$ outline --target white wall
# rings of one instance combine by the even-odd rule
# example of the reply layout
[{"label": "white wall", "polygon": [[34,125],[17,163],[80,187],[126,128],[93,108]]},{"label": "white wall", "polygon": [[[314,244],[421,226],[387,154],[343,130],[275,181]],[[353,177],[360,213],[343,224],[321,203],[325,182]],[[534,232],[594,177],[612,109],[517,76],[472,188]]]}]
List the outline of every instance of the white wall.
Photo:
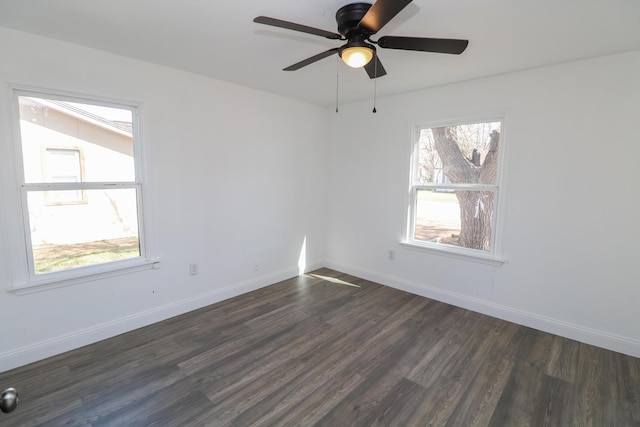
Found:
[{"label": "white wall", "polygon": [[[186,73],[30,35],[0,28],[0,248],[0,312],[5,326],[0,344],[0,371],[166,318],[298,274],[299,256],[306,236],[307,269],[323,265],[325,245],[327,113],[325,109]],[[7,291],[19,274],[11,271],[12,257],[23,256],[15,250],[18,197],[12,151],[9,84],[13,83],[141,103],[141,119],[148,183],[144,190],[151,254],[161,259],[161,268],[20,296]],[[190,263],[199,263],[199,276],[188,276]],[[253,271],[254,261],[259,262],[259,271]]]},{"label": "white wall", "polygon": [[[640,199],[637,186],[640,181],[640,52],[623,54],[480,79],[378,100],[377,114],[371,114],[371,101],[342,106],[333,120],[329,159],[328,266],[340,270],[540,329],[640,357],[640,277],[638,270],[640,231]],[[497,113],[505,113],[503,146],[506,157],[501,241],[506,264],[495,266],[416,251],[397,244],[404,234],[407,205],[408,172],[411,125]],[[397,251],[395,262],[387,259],[388,249]]]}]

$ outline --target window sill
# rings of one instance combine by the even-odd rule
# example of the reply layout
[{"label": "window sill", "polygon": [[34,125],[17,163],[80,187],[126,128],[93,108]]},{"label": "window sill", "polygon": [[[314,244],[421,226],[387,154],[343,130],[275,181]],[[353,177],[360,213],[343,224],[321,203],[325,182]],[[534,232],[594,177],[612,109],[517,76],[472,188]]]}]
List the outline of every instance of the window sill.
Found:
[{"label": "window sill", "polygon": [[135,260],[135,262],[128,262],[107,264],[86,269],[81,268],[74,270],[70,270],[52,274],[51,276],[40,279],[30,281],[24,284],[15,286],[8,288],[9,291],[19,296],[58,288],[87,282],[145,270],[160,268],[160,261],[147,259],[145,260]]},{"label": "window sill", "polygon": [[476,250],[454,247],[455,246],[438,245],[426,243],[421,243],[410,241],[400,241],[399,243],[403,246],[409,249],[457,259],[481,263],[496,266],[502,266],[507,260],[488,253],[484,253]]}]

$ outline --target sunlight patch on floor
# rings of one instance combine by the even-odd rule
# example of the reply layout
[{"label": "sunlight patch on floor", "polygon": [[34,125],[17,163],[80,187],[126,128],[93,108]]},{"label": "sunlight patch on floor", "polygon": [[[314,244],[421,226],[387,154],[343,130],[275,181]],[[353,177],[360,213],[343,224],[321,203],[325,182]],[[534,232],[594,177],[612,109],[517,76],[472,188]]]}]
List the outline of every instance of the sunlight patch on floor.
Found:
[{"label": "sunlight patch on floor", "polygon": [[336,278],[314,274],[307,274],[307,276],[323,280],[342,285],[350,286],[354,287],[361,288],[361,286],[350,283],[347,282]]}]

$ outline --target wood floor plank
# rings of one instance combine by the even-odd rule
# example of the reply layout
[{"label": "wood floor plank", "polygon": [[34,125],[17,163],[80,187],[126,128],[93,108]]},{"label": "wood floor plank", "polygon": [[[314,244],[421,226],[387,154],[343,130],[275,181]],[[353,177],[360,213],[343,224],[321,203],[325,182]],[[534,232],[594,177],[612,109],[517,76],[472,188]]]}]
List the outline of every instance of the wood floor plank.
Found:
[{"label": "wood floor plank", "polygon": [[[375,377],[370,371],[376,367],[375,360],[379,359],[381,354],[379,348],[376,353],[369,345],[363,345],[358,347],[356,352],[349,353],[354,356],[344,370],[331,378],[324,385],[288,411],[284,416],[277,420],[277,425],[312,425],[316,423],[326,414],[338,405],[350,400],[347,396],[352,393],[360,394],[356,390],[367,377]],[[452,307],[430,300],[419,312],[405,312],[405,320],[398,318],[403,324],[416,323],[421,323],[413,328],[405,328],[406,331],[414,330],[413,341],[414,345],[406,347],[396,345],[392,346],[396,353],[395,371],[408,372],[412,366],[412,362],[420,358],[424,352],[430,336],[438,336],[437,327],[431,327],[437,323],[437,315]],[[365,337],[369,341],[376,341],[379,337],[373,339]],[[381,344],[380,340],[377,345]]]},{"label": "wood floor plank", "polygon": [[468,386],[458,404],[447,421],[446,426],[448,427],[467,426],[471,427],[476,426],[487,426],[493,414],[504,389],[513,369],[514,363],[506,358],[497,358],[497,359],[483,365],[478,368],[478,372],[469,386]]},{"label": "wood floor plank", "polygon": [[[366,362],[371,357],[375,358],[378,353],[378,348],[389,346],[399,339],[396,329],[402,324],[405,318],[421,308],[425,302],[407,295],[410,299],[405,303],[397,306],[397,311],[403,314],[387,322],[375,321],[370,320],[360,325],[349,327],[341,332],[328,334],[326,344],[319,346],[307,346],[308,350],[301,352],[296,352],[285,348],[288,354],[287,364],[282,364],[276,369],[269,366],[261,366],[255,374],[251,387],[238,388],[237,382],[234,386],[238,391],[233,393],[231,400],[232,406],[238,411],[237,416],[240,420],[247,419],[239,424],[247,424],[252,416],[265,414],[258,409],[265,406],[269,409],[281,399],[272,399],[276,395],[281,394],[284,389],[284,395],[292,393],[300,394],[300,388],[295,386],[300,384],[300,380],[305,381],[310,370],[318,375],[323,375],[323,369],[333,368],[338,369],[346,363],[357,359],[358,368],[376,364]],[[237,404],[233,405],[234,401],[246,402],[256,402],[249,414],[245,416]],[[271,403],[267,405],[260,405],[260,400],[267,397]],[[324,365],[327,361],[331,362],[336,356],[340,357],[328,365]],[[297,383],[292,387],[292,381]],[[372,336],[376,339],[367,339]]]},{"label": "wood floor plank", "polygon": [[423,312],[421,316],[417,316],[410,322],[411,317],[405,322],[403,330],[397,334],[399,338],[393,346],[384,345],[376,349],[379,355],[374,362],[370,363],[374,368],[367,375],[364,381],[348,396],[319,421],[318,425],[337,425],[341,423],[348,425],[365,425],[373,421],[372,414],[376,414],[380,411],[379,406],[382,399],[396,386],[399,379],[404,377],[409,373],[425,351],[430,340],[427,332],[434,319]]},{"label": "wood floor plank", "polygon": [[622,355],[410,294],[325,268],[82,348],[0,374],[0,384],[17,387],[21,398],[17,411],[0,415],[0,426],[70,425],[75,426],[266,426],[522,426],[640,426],[640,359]]},{"label": "wood floor plank", "polygon": [[290,379],[284,386],[270,392],[267,397],[249,411],[243,414],[236,420],[241,425],[269,423],[274,417],[285,411],[287,407],[307,397],[320,387],[324,387],[328,381],[355,373],[358,379],[363,379],[369,375],[367,369],[373,369],[381,353],[381,349],[385,349],[391,346],[396,347],[402,335],[398,332],[399,328],[404,328],[407,320],[413,315],[421,311],[428,304],[427,300],[414,297],[396,309],[402,314],[389,321],[378,322],[362,330],[355,329],[341,342],[335,342],[318,354],[317,361],[311,360],[309,369],[303,374]]},{"label": "wood floor plank", "polygon": [[367,416],[363,421],[362,425],[373,426],[386,426],[390,425],[405,426],[411,425],[411,417],[414,413],[416,407],[422,405],[428,395],[427,390],[423,387],[405,378],[400,378],[394,386],[382,398],[373,410]]},{"label": "wood floor plank", "polygon": [[573,425],[574,415],[573,399],[574,387],[568,383],[543,373],[534,365],[527,363],[518,363],[513,369],[509,379],[488,425],[493,426],[519,425],[528,426],[568,426]]}]

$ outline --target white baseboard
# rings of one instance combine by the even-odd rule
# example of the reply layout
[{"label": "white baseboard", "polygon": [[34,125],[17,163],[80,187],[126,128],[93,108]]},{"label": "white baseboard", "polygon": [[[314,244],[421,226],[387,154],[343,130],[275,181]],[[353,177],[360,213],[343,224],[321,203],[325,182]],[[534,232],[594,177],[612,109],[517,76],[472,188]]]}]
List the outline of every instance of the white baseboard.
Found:
[{"label": "white baseboard", "polygon": [[[228,299],[298,275],[298,270],[293,268],[264,275],[254,279],[230,285],[214,291],[188,298],[142,312],[42,341],[37,343],[0,354],[0,372],[15,368],[124,333]],[[306,271],[312,271],[324,266],[401,290],[543,331],[632,356],[640,358],[640,342],[615,335],[500,305],[479,299],[418,283],[413,283],[397,277],[370,270],[332,262],[316,262],[307,265]]]},{"label": "white baseboard", "polygon": [[397,277],[370,270],[329,261],[325,264],[329,268],[411,293],[450,304],[459,307],[556,335],[635,357],[640,357],[640,341],[620,336],[528,312],[497,304],[488,301],[449,291],[423,284],[411,282]]},{"label": "white baseboard", "polygon": [[[161,321],[258,289],[298,275],[299,271],[296,267],[267,274],[253,279],[230,285],[202,294],[120,318],[115,320],[72,332],[0,354],[0,372],[2,372],[56,355]],[[324,265],[321,261],[306,266],[308,271],[319,268]]]}]

